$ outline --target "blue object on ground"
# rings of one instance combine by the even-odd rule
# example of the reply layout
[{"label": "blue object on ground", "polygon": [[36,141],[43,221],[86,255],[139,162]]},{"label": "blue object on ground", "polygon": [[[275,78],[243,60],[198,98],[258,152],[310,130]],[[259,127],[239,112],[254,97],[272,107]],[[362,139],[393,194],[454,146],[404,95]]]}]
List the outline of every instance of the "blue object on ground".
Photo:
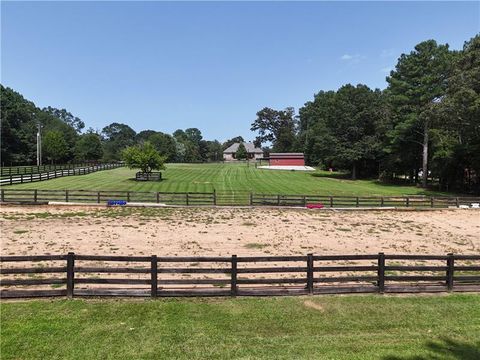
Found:
[{"label": "blue object on ground", "polygon": [[107,203],[108,206],[122,206],[127,204],[127,201],[123,200],[108,200]]}]

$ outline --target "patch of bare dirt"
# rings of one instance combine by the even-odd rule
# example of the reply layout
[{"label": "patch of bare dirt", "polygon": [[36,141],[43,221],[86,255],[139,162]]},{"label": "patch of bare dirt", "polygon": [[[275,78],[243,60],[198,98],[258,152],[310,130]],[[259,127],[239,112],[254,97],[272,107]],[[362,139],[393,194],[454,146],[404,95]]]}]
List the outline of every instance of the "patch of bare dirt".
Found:
[{"label": "patch of bare dirt", "polygon": [[240,256],[254,255],[345,254],[374,254],[380,252],[410,254],[444,254],[448,253],[475,254],[480,253],[480,211],[473,210],[401,211],[339,212],[313,210],[216,208],[111,209],[95,207],[9,206],[5,205],[0,207],[1,247],[3,255],[64,254],[71,250],[79,254],[124,255],[194,256],[209,255],[225,256],[236,254]]}]

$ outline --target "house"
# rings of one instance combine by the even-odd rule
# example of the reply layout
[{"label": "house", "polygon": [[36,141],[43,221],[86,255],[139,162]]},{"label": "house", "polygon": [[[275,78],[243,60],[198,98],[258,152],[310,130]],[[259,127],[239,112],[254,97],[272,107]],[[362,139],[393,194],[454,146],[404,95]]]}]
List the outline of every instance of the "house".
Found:
[{"label": "house", "polygon": [[270,153],[269,160],[269,165],[272,166],[305,166],[305,162],[304,155],[303,153]]},{"label": "house", "polygon": [[[247,151],[248,155],[248,159],[253,159],[255,160],[263,157],[263,150],[259,148],[255,147],[254,143],[247,142],[249,143],[243,143]],[[224,150],[223,155],[225,161],[232,161],[236,160],[236,159],[235,155],[240,145],[240,143],[235,143],[231,145],[231,146]]]}]

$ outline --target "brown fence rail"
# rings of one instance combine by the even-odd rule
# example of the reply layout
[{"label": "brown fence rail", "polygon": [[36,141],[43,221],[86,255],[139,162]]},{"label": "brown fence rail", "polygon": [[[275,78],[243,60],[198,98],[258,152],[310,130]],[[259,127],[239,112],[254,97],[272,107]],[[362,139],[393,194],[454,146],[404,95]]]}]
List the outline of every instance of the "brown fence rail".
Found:
[{"label": "brown fence rail", "polygon": [[8,177],[11,175],[28,175],[32,173],[36,174],[37,173],[53,171],[60,170],[67,170],[71,169],[87,167],[102,164],[97,162],[85,162],[81,163],[59,164],[48,164],[36,166],[18,166],[4,167],[0,167],[0,177]]},{"label": "brown fence rail", "polygon": [[1,202],[38,203],[43,203],[51,201],[97,203],[106,203],[110,200],[123,200],[127,202],[158,203],[173,205],[202,206],[208,205],[245,206],[271,206],[304,207],[311,205],[316,206],[320,205],[326,208],[363,208],[392,207],[401,208],[405,207],[424,208],[473,207],[480,203],[480,197],[436,197],[414,196],[368,197],[324,196],[318,195],[282,195],[258,194],[243,192],[228,194],[224,192],[206,192],[198,193],[176,192],[155,192],[121,191],[68,190],[50,190],[1,188],[0,192]]},{"label": "brown fence rail", "polygon": [[358,293],[401,293],[453,291],[460,292],[480,292],[480,255],[393,255],[381,253],[373,255],[333,255],[277,256],[185,257],[80,255],[69,253],[65,255],[19,256],[0,256],[1,270],[0,297],[7,298],[66,296],[70,298],[77,296],[132,296],[155,297],[184,296],[259,296]]},{"label": "brown fence rail", "polygon": [[36,173],[32,172],[24,174],[11,174],[7,176],[3,176],[0,180],[0,185],[8,185],[28,183],[48,180],[67,176],[84,175],[99,171],[113,169],[124,166],[123,164],[115,163],[113,164],[102,164],[71,168],[50,170]]}]

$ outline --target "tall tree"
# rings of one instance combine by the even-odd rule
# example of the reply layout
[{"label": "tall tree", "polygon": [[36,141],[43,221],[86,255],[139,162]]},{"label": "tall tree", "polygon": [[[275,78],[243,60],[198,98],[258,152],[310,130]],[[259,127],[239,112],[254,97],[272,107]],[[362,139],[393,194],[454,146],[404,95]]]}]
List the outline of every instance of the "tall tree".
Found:
[{"label": "tall tree", "polygon": [[148,140],[163,157],[164,155],[167,161],[174,161],[176,154],[176,144],[174,138],[170,135],[159,132],[156,132],[148,137]]},{"label": "tall tree", "polygon": [[370,176],[378,173],[378,165],[382,154],[382,150],[384,130],[382,126],[383,122],[383,117],[381,101],[382,97],[380,90],[373,91],[364,85],[345,85],[336,92],[321,92],[315,96],[314,102],[308,103],[300,111],[300,133],[308,159],[326,166],[351,170],[352,179],[356,179],[360,172],[360,176]]},{"label": "tall tree", "polygon": [[121,152],[125,147],[131,146],[135,144],[135,140],[136,132],[129,126],[125,124],[117,123],[112,123],[102,129],[102,134],[104,141],[104,158],[106,161],[119,160],[121,159]]},{"label": "tall tree", "polygon": [[238,148],[235,154],[235,158],[238,160],[243,160],[247,159],[248,155],[247,151],[243,143],[240,143]]},{"label": "tall tree", "polygon": [[80,133],[83,128],[84,130],[85,124],[80,118],[79,118],[73,115],[65,109],[57,109],[49,106],[44,108],[43,107],[42,111],[51,115],[61,120],[71,127],[78,133]]},{"label": "tall tree", "polygon": [[433,40],[429,40],[416,45],[414,51],[407,55],[403,53],[398,61],[395,70],[387,77],[388,87],[387,91],[391,102],[394,118],[394,130],[392,134],[393,141],[403,142],[404,146],[408,146],[408,142],[421,145],[422,159],[422,186],[427,187],[430,131],[435,122],[432,116],[432,109],[441,99],[445,95],[448,77],[451,70],[451,61],[452,55],[447,45],[439,45]]},{"label": "tall tree", "polygon": [[68,150],[67,142],[65,140],[63,133],[56,131],[48,131],[44,137],[42,145],[43,145],[43,153],[52,163],[56,163],[60,160],[62,160],[66,157]]},{"label": "tall tree", "polygon": [[280,152],[289,152],[295,150],[296,140],[297,121],[295,117],[294,109],[290,107],[283,110],[276,110],[266,107],[256,113],[257,119],[252,123],[251,128],[252,131],[258,131],[259,135],[255,141],[257,145],[267,142],[272,142],[273,147],[273,151]]},{"label": "tall tree", "polygon": [[75,158],[80,161],[85,161],[92,160],[96,161],[101,159],[103,155],[103,149],[100,136],[94,132],[90,132],[85,134],[81,135],[75,146]]}]

